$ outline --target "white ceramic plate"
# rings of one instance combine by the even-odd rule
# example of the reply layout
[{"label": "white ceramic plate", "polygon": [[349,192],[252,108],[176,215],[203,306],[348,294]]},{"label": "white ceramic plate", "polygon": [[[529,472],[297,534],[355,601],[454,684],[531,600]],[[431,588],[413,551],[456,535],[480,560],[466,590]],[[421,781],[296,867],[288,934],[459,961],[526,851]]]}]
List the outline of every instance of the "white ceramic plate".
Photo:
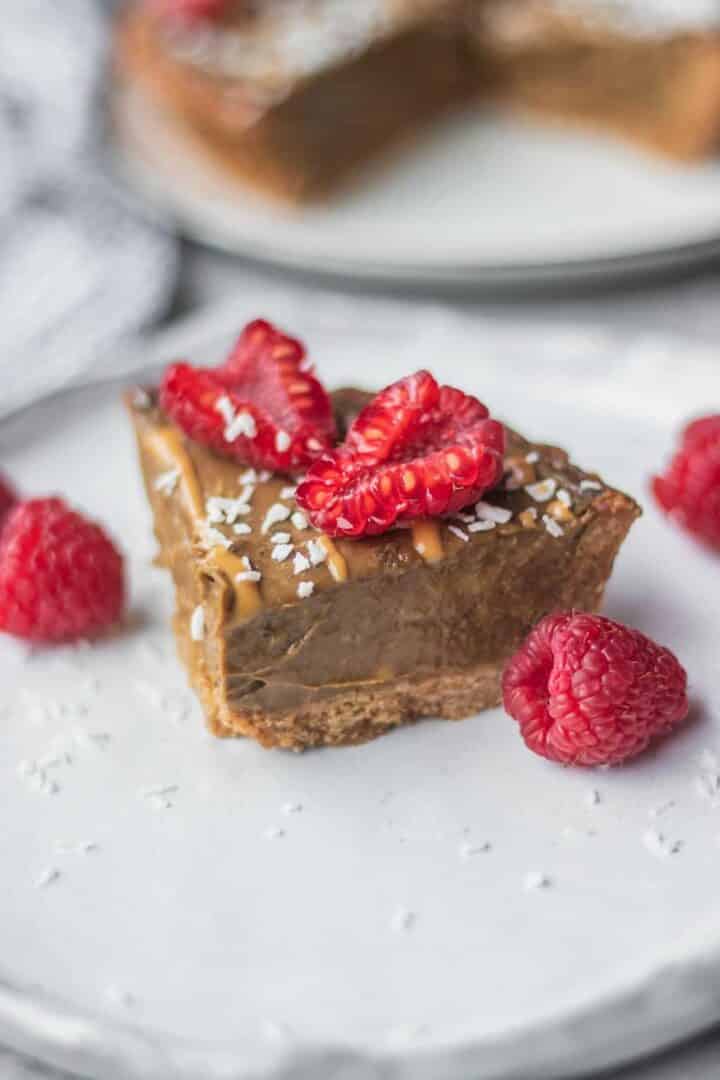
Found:
[{"label": "white ceramic plate", "polygon": [[394,280],[498,286],[581,280],[693,263],[720,249],[720,165],[676,166],[599,137],[546,128],[475,110],[452,119],[326,206],[299,211],[275,206],[229,180],[203,157],[191,152],[166,119],[153,115],[145,102],[126,94],[116,107],[117,163],[129,182],[193,237],[232,252],[318,272]]},{"label": "white ceramic plate", "polygon": [[[720,855],[715,794],[720,746],[717,643],[720,632],[718,565],[649,509],[622,551],[608,594],[607,611],[673,646],[690,670],[692,719],[675,737],[627,768],[610,771],[564,770],[529,754],[501,709],[458,724],[428,721],[361,748],[294,755],[208,737],[173,650],[168,625],[172,593],[165,573],[151,568],[151,523],[140,488],[131,436],[114,385],[66,393],[0,426],[0,460],[24,491],[60,491],[110,524],[126,551],[132,580],[131,619],[124,633],[99,645],[30,655],[6,640],[0,652],[0,852],[0,1041],[94,1077],[262,1080],[538,1080],[611,1064],[673,1041],[720,1017],[718,882]],[[575,352],[498,350],[477,365],[477,339],[456,323],[451,334],[428,334],[420,321],[405,334],[319,333],[315,358],[333,385],[349,381],[361,369],[365,384],[382,383],[422,363],[486,397],[497,411],[535,436],[553,439],[644,501],[646,477],[667,451],[676,416],[625,395],[622,413],[609,409],[598,372],[608,371],[606,388],[620,385],[618,349],[592,358],[593,383],[586,382]],[[677,354],[686,385],[704,394],[692,362]],[[547,874],[548,887],[526,891],[526,875]],[[562,402],[548,371],[568,373]],[[219,344],[193,353],[198,362],[219,358]],[[45,789],[26,764],[44,761]]]}]

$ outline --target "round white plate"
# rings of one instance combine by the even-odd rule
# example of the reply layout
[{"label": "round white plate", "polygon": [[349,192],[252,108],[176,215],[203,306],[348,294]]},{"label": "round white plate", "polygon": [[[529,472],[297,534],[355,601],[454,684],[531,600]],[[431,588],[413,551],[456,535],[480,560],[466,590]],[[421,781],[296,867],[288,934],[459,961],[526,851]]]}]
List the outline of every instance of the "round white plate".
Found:
[{"label": "round white plate", "polygon": [[[0,461],[27,492],[59,491],[109,524],[126,551],[132,583],[131,614],[125,631],[102,644],[30,654],[6,639],[0,650],[0,852],[0,1040],[47,1061],[100,1077],[261,1080],[538,1080],[611,1064],[679,1039],[720,1017],[720,986],[709,974],[720,961],[720,920],[717,909],[720,722],[717,691],[720,594],[717,563],[648,508],[622,552],[607,596],[607,611],[673,647],[689,668],[693,714],[682,731],[625,769],[564,770],[529,753],[501,709],[460,723],[425,722],[359,748],[294,755],[209,737],[174,652],[169,626],[172,598],[167,575],[151,566],[153,543],[129,428],[114,385],[75,391],[36,406],[0,428]],[[347,383],[359,369],[367,385],[385,382],[422,363],[490,400],[494,410],[534,436],[556,441],[644,501],[648,473],[663,459],[678,417],[624,395],[622,412],[614,412],[600,392],[599,370],[619,385],[617,349],[591,363],[598,393],[589,394],[575,355],[555,348],[520,358],[503,349],[473,366],[478,343],[456,323],[452,335],[364,335],[357,330],[319,335],[315,357],[331,384]],[[546,372],[568,371],[564,401]],[[527,890],[528,874],[547,875],[547,887]],[[216,346],[192,353],[198,362],[220,357]],[[686,361],[682,378],[692,387],[700,376]]]},{"label": "round white plate", "polygon": [[608,139],[534,125],[475,109],[437,126],[431,134],[364,177],[328,205],[299,210],[277,206],[228,179],[215,165],[189,147],[167,119],[154,115],[145,102],[128,93],[116,103],[116,161],[127,180],[194,238],[232,252],[318,272],[379,279],[495,286],[583,280],[685,265],[720,251],[720,163],[691,167],[667,163]]}]

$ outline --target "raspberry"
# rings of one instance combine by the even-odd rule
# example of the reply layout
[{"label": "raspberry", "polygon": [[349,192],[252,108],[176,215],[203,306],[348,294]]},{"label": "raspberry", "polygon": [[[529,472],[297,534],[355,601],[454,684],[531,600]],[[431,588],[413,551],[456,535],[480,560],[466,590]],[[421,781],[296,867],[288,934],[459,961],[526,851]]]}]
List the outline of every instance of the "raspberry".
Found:
[{"label": "raspberry", "polygon": [[687,674],[674,655],[639,632],[601,616],[579,613],[560,613],[543,618],[505,668],[502,683],[505,710],[518,722],[527,747],[546,758],[565,764],[588,765],[617,764],[642,752],[654,737],[663,736],[688,715]]},{"label": "raspberry", "polygon": [[37,643],[52,643],[94,636],[118,620],[123,607],[124,581],[122,557],[100,527],[69,508],[60,498],[47,498],[21,502],[10,512],[0,536],[0,630]]},{"label": "raspberry", "polygon": [[228,6],[228,0],[150,0],[150,5],[161,17],[175,19],[187,22],[202,21],[211,21],[220,17]]},{"label": "raspberry", "polygon": [[167,368],[160,389],[160,402],[163,409],[190,438],[242,463],[281,472],[293,472],[305,466],[334,443],[335,428],[329,396],[307,365],[305,349],[300,342],[286,336],[264,321],[257,320],[246,327],[226,363],[216,369],[197,369],[186,363],[177,363]]},{"label": "raspberry", "polygon": [[504,429],[478,400],[451,387],[440,387],[428,371],[420,371],[387,387],[359,414],[348,431],[344,444],[333,452],[325,453],[312,465],[295,495],[300,506],[307,511],[313,525],[333,536],[376,535],[417,518],[452,513],[473,502],[500,481],[503,467]]},{"label": "raspberry", "polygon": [[713,548],[720,549],[720,415],[711,415],[692,422],[684,431],[680,445],[664,475],[655,477],[652,482],[652,490],[661,508],[695,537]]},{"label": "raspberry", "polygon": [[10,509],[14,506],[17,501],[17,495],[12,486],[7,479],[0,474],[0,526],[2,526],[3,521]]}]

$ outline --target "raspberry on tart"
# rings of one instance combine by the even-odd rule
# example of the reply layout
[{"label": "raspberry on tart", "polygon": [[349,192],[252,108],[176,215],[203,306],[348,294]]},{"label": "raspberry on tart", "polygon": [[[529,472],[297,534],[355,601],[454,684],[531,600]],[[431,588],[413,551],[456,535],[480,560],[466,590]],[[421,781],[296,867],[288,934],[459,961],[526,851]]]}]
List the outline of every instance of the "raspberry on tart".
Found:
[{"label": "raspberry on tart", "polygon": [[[177,609],[174,624],[179,650],[202,701],[210,730],[219,736],[248,735],[264,745],[297,749],[362,742],[423,716],[461,719],[500,701],[500,672],[537,620],[556,609],[597,610],[618,549],[639,510],[632,500],[572,465],[559,448],[533,444],[493,420],[477,398],[438,384],[428,372],[418,371],[373,397],[353,389],[333,393],[332,406],[343,444],[334,448],[329,415],[315,433],[325,444],[298,488],[280,475],[245,467],[247,446],[226,439],[217,424],[217,394],[226,392],[235,417],[241,408],[277,423],[286,402],[284,381],[273,371],[267,328],[241,347],[219,372],[203,373],[186,395],[178,394],[172,368],[158,393],[128,394],[147,494],[152,507],[161,560],[175,578]],[[309,394],[311,416],[322,412]],[[271,360],[260,363],[255,349]]]},{"label": "raspberry on tart", "polygon": [[70,508],[59,497],[19,501],[8,515],[0,535],[0,630],[32,642],[48,644],[72,641],[96,636],[116,623],[121,615],[124,602],[124,574],[122,557],[101,527]]},{"label": "raspberry on tart", "polygon": [[211,369],[195,368],[186,363],[175,363],[166,370],[160,389],[160,402],[163,409],[190,438],[235,461],[259,468],[288,473],[297,472],[333,444],[335,428],[329,396],[312,372],[302,343],[283,334],[266,321],[256,320],[246,327],[224,365]]},{"label": "raspberry on tart", "polygon": [[385,388],[362,411],[349,427],[344,443],[334,451],[325,453],[312,465],[297,492],[297,503],[307,512],[311,523],[331,536],[379,535],[396,525],[406,525],[419,518],[452,514],[477,501],[483,493],[495,487],[502,476],[505,439],[503,426],[489,417],[488,409],[475,398],[451,387],[441,387],[428,371],[420,371]]},{"label": "raspberry on tart", "polygon": [[653,493],[661,509],[696,538],[716,550],[720,550],[720,415],[716,414],[698,419],[688,425],[682,435],[680,444],[665,473],[654,478],[652,484]]},{"label": "raspberry on tart", "polygon": [[566,765],[616,765],[643,752],[652,740],[667,734],[688,715],[687,674],[673,654],[638,631],[604,617],[585,613],[563,613],[547,616],[532,631],[518,652],[510,659],[503,674],[503,700],[506,711],[518,722],[524,742],[537,754]]}]

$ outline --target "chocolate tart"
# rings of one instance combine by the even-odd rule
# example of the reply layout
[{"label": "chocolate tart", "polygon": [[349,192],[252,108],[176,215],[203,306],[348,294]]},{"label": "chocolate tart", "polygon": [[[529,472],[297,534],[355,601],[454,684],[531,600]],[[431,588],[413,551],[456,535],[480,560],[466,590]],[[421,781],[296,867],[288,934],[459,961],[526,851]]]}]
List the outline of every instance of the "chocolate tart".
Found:
[{"label": "chocolate tart", "polygon": [[686,160],[708,157],[720,148],[720,17],[685,10],[682,0],[674,0],[662,9],[646,0],[347,0],[231,0],[221,20],[188,26],[158,16],[149,0],[131,0],[116,26],[115,77],[121,95],[129,92],[185,140],[190,149],[267,194],[291,202],[321,200],[369,164],[459,104],[501,102],[510,107],[619,135],[660,153]]},{"label": "chocolate tart", "polygon": [[633,0],[521,0],[470,0],[467,17],[487,95],[516,108],[552,119],[614,134],[670,157],[683,160],[703,159],[720,150],[720,7],[713,23],[710,16],[694,21],[692,10],[683,15],[683,0],[673,0],[665,6]]},{"label": "chocolate tart", "polygon": [[131,6],[119,23],[116,39],[116,67],[119,84],[142,92],[166,122],[178,128],[195,152],[202,152],[244,182],[286,202],[319,200],[399,142],[405,142],[471,92],[471,75],[460,33],[459,0],[363,0],[344,7],[335,0],[289,0],[273,4],[266,1],[252,6],[236,2],[221,23],[201,29],[171,29],[142,2]]},{"label": "chocolate tart", "polygon": [[[176,590],[175,632],[180,656],[202,701],[209,729],[218,736],[247,735],[268,747],[302,748],[363,742],[420,717],[463,718],[500,702],[500,676],[505,661],[540,617],[555,609],[598,610],[619,547],[640,510],[633,500],[571,464],[562,449],[532,443],[509,431],[504,482],[475,508],[448,520],[426,521],[373,538],[332,540],[309,527],[294,503],[294,489],[287,479],[247,470],[187,439],[159,410],[152,396],[143,391],[127,395],[146,488],[154,516],[160,563],[171,571]],[[341,432],[370,397],[354,389],[332,395]]]}]

